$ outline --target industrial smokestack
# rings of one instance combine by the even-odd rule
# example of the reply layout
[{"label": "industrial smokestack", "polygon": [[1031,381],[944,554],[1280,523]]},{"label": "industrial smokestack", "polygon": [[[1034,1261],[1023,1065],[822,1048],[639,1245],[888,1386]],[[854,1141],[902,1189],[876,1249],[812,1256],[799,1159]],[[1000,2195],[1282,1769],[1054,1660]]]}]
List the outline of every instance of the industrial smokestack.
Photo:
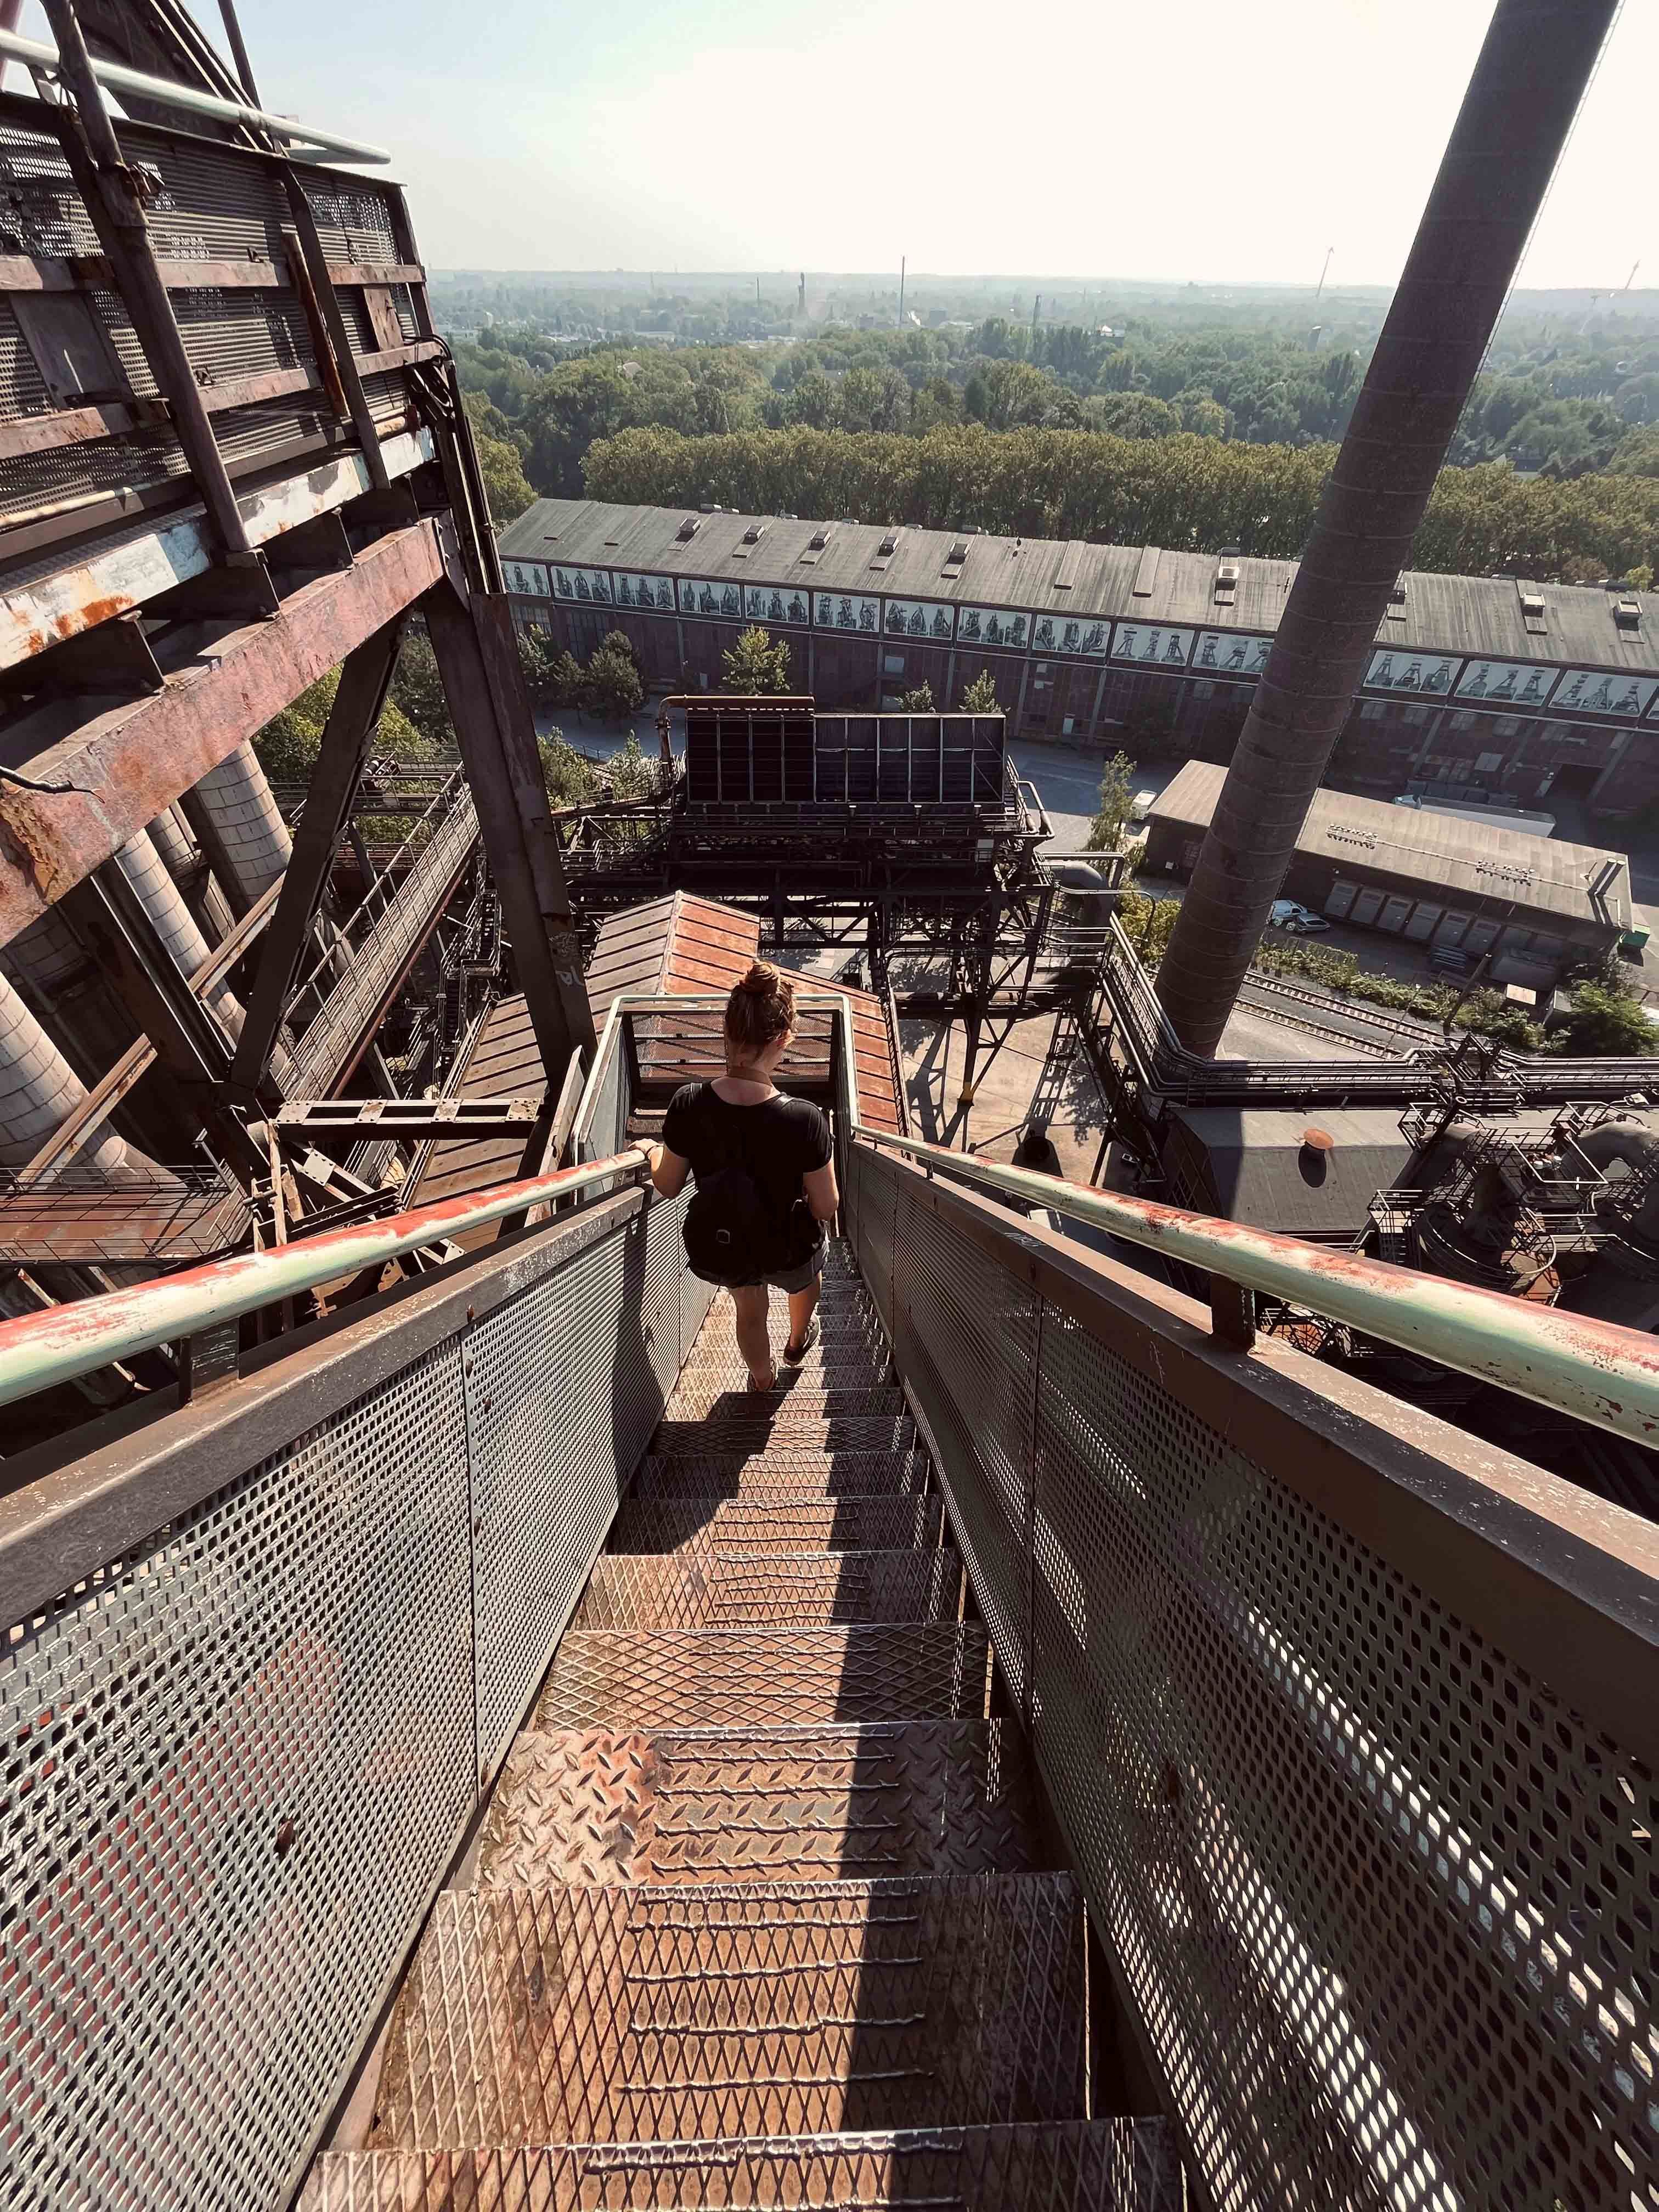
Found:
[{"label": "industrial smokestack", "polygon": [[1158,992],[1184,1046],[1206,1056],[1214,1053],[1368,662],[1397,574],[1409,565],[1412,543],[1577,111],[1617,9],[1618,0],[1499,0],[1320,509],[1158,979]]}]

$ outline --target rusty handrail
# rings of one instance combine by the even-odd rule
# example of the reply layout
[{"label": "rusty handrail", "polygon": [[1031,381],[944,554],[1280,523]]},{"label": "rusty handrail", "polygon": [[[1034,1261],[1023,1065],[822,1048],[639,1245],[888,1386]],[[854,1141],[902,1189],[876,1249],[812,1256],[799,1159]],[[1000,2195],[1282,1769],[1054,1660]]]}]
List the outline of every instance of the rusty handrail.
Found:
[{"label": "rusty handrail", "polygon": [[1013,1197],[1110,1234],[1166,1258],[1313,1311],[1375,1338],[1646,1445],[1659,1443],[1659,1346],[1646,1334],[1592,1318],[1539,1309],[1510,1296],[1180,1208],[967,1156],[911,1138],[860,1127],[860,1140],[896,1150],[929,1172],[941,1172],[1000,1197]]},{"label": "rusty handrail", "polygon": [[243,1254],[90,1298],[0,1322],[0,1404],[5,1404],[253,1311],[547,1201],[569,1197],[620,1176],[639,1180],[647,1170],[647,1154],[635,1146],[602,1161],[494,1186],[486,1192],[429,1204],[386,1218],[332,1231],[269,1250]]}]

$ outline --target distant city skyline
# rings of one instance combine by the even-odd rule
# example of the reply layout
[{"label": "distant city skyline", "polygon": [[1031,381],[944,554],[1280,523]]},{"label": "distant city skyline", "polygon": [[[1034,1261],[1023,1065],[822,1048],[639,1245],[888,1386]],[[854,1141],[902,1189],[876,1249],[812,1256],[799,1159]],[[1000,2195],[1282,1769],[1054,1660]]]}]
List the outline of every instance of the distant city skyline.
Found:
[{"label": "distant city skyline", "polygon": [[[908,260],[935,276],[1045,269],[1068,281],[1182,281],[1314,284],[1329,246],[1333,285],[1392,285],[1402,262],[1492,12],[1491,0],[1287,0],[1246,11],[1231,0],[1190,0],[1179,15],[1064,1],[1031,19],[969,0],[945,16],[930,0],[853,0],[830,14],[793,0],[717,0],[553,13],[527,0],[504,0],[469,19],[433,0],[404,0],[392,40],[381,10],[333,0],[240,0],[265,104],[388,145],[430,266],[500,270],[882,270]],[[1659,245],[1646,159],[1659,62],[1659,8],[1624,9],[1520,275],[1523,288],[1618,289],[1638,258],[1638,287],[1659,282]]]}]

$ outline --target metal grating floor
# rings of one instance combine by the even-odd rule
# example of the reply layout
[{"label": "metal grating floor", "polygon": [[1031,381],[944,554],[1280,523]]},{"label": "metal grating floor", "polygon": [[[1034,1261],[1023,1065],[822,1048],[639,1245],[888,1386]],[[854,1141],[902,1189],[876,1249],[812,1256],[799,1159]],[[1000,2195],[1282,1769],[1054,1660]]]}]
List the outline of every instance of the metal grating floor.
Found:
[{"label": "metal grating floor", "polygon": [[301,2212],[590,2212],[590,2208],[963,2207],[964,2212],[1171,2212],[1184,2201],[1179,2161],[1162,2122],[1088,2118],[1086,1952],[1080,1892],[1046,1862],[1023,1736],[990,1712],[993,1655],[983,1627],[962,1618],[964,1578],[870,1304],[838,1251],[824,1281],[824,1350],[771,1399],[740,1396],[725,1301],[710,1313],[495,1794],[470,1886],[441,1893],[394,2011],[368,2149],[319,2160]]}]

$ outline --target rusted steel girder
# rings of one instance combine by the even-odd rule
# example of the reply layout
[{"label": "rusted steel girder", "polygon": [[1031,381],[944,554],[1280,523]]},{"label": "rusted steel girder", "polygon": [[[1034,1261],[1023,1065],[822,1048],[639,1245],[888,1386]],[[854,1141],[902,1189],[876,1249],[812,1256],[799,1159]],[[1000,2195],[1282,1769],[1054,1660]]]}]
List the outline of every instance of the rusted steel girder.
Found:
[{"label": "rusted steel girder", "polygon": [[47,793],[0,782],[0,945],[10,940],[319,678],[433,586],[444,573],[436,526],[424,521],[387,535],[359,554],[350,570],[319,576],[287,598],[276,617],[228,634],[185,672],[168,675],[163,690],[92,716],[32,757],[10,762],[37,782],[68,787]]},{"label": "rusted steel girder", "polygon": [[1187,1051],[1213,1055],[1372,652],[1396,579],[1410,564],[1413,540],[1617,7],[1617,0],[1499,0],[1291,592],[1158,979],[1157,991]]}]

